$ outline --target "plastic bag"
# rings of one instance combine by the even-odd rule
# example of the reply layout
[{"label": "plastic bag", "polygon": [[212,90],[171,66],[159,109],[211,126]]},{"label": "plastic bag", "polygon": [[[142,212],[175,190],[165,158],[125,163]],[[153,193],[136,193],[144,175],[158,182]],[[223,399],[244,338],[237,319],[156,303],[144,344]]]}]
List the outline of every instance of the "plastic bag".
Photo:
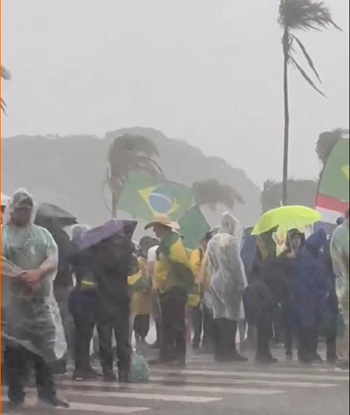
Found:
[{"label": "plastic bag", "polygon": [[136,352],[133,352],[131,361],[130,374],[130,381],[133,383],[145,383],[149,381],[150,375],[150,370],[148,365],[144,357]]}]

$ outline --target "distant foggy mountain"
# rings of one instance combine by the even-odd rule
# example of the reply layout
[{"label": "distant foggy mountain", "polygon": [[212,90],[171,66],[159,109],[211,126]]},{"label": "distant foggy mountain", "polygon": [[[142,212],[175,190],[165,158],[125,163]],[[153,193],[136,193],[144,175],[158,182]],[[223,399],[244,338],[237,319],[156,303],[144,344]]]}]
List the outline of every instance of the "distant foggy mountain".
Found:
[{"label": "distant foggy mountain", "polygon": [[[107,188],[103,193],[102,182],[106,176],[108,147],[112,139],[123,134],[140,134],[151,138],[157,145],[160,155],[159,162],[166,176],[170,180],[189,185],[196,181],[215,178],[224,184],[232,185],[244,198],[245,204],[236,206],[233,213],[246,226],[252,226],[261,213],[260,189],[249,179],[244,171],[228,165],[223,159],[215,157],[206,157],[200,150],[183,141],[168,138],[158,130],[140,128],[130,128],[107,133],[105,139],[92,136],[69,136],[65,137],[51,136],[20,136],[2,139],[1,150],[2,193],[10,194],[20,187],[26,187],[38,200],[57,204],[75,214],[81,222],[96,225],[108,219],[110,214],[105,204],[104,199],[109,203],[110,195]],[[218,207],[216,213],[207,208],[203,211],[212,225],[217,225],[224,207]]]}]

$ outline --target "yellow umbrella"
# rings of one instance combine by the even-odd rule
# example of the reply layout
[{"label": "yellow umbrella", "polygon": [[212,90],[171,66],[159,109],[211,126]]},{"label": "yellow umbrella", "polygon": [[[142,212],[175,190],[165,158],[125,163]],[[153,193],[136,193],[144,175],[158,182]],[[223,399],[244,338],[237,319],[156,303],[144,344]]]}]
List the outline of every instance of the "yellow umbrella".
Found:
[{"label": "yellow umbrella", "polygon": [[262,216],[256,225],[253,230],[252,235],[259,235],[269,231],[276,227],[280,228],[280,231],[288,232],[290,230],[295,229],[304,230],[305,227],[312,225],[321,220],[321,214],[313,209],[303,206],[284,206],[267,212]]}]

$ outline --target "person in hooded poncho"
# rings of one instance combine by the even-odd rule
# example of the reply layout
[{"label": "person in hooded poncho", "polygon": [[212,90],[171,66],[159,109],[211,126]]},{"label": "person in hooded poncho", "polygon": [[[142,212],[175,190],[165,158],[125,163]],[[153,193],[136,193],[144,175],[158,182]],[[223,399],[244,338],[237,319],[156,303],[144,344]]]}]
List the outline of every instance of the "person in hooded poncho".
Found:
[{"label": "person in hooded poncho", "polygon": [[326,245],[327,241],[327,236],[324,230],[320,229],[308,238],[305,245],[297,255],[297,261],[295,267],[296,271],[292,285],[292,289],[295,300],[296,310],[298,322],[298,331],[299,337],[298,354],[299,360],[304,363],[311,363],[315,361],[320,361],[321,357],[317,353],[319,332],[323,323],[324,313],[323,309],[331,292],[330,280],[324,262],[322,250]]},{"label": "person in hooded poncho", "polygon": [[347,368],[349,364],[349,211],[348,211],[344,222],[334,231],[331,242],[331,254],[335,273],[339,276],[337,283],[337,291],[341,313],[344,321],[344,328],[342,333],[339,333],[338,344],[338,352],[339,356],[344,362],[345,368]]},{"label": "person in hooded poncho", "polygon": [[6,293],[7,301],[2,310],[2,338],[5,344],[5,351],[4,355],[8,385],[8,395],[11,406],[23,405],[25,398],[24,388],[28,379],[28,369],[30,361],[34,363],[36,374],[36,381],[39,399],[50,406],[57,407],[68,407],[69,405],[57,398],[51,365],[58,359],[62,358],[66,350],[65,336],[57,304],[53,294],[53,283],[58,267],[58,249],[50,233],[46,229],[33,225],[34,213],[34,204],[33,199],[26,190],[19,190],[13,195],[5,212],[4,223],[1,228],[1,254],[7,263],[12,263],[14,268],[21,269],[22,273],[14,278],[8,284],[6,273],[2,273],[2,278],[7,288]]},{"label": "person in hooded poncho", "polygon": [[222,218],[219,233],[212,238],[208,246],[208,258],[211,277],[210,291],[214,318],[214,327],[215,356],[218,361],[246,361],[246,359],[238,354],[236,347],[236,337],[238,325],[238,321],[244,319],[243,298],[243,292],[247,286],[247,280],[242,259],[240,253],[240,248],[237,236],[240,228],[240,223],[232,216],[229,213],[225,213]]}]

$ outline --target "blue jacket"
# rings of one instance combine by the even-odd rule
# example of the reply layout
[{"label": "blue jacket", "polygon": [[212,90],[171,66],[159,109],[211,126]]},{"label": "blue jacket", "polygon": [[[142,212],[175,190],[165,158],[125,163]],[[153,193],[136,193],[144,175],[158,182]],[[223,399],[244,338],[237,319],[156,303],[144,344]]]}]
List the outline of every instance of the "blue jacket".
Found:
[{"label": "blue jacket", "polygon": [[327,298],[329,297],[332,287],[321,249],[326,246],[327,240],[327,236],[324,230],[321,229],[310,236],[302,250],[299,252],[295,266],[296,273],[292,283],[292,287],[295,299],[296,309],[299,324],[304,328],[319,329],[322,324],[325,317],[325,308],[327,308]]}]

